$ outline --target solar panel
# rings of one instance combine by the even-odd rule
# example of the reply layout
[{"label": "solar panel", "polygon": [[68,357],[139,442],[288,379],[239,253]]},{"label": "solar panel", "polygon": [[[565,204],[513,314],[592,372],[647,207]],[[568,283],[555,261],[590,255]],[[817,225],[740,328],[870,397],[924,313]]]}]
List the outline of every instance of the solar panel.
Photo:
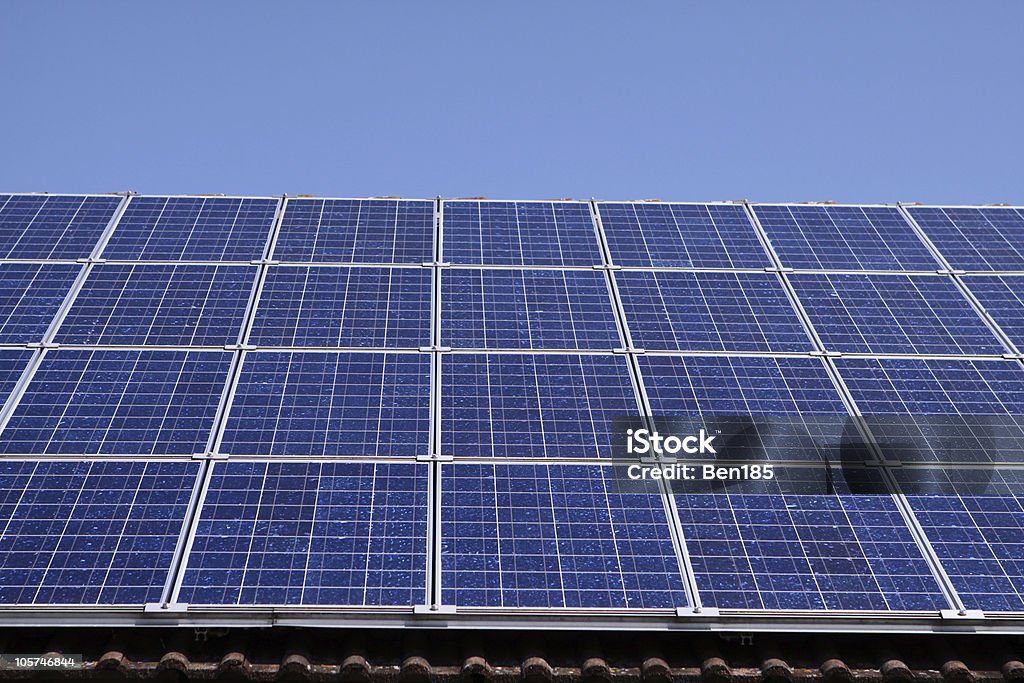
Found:
[{"label": "solar panel", "polygon": [[0,435],[0,454],[113,454],[124,455],[179,454],[186,455],[205,451],[230,364],[231,354],[224,352],[202,352],[65,349],[47,352]]},{"label": "solar panel", "polygon": [[412,606],[426,602],[427,488],[427,465],[412,464],[215,462],[210,486],[201,509],[178,600],[196,605]]},{"label": "solar panel", "polygon": [[911,207],[907,210],[943,256],[954,268],[968,270],[993,271],[1024,271],[1024,210],[1009,208],[967,208]]},{"label": "solar panel", "polygon": [[839,358],[834,362],[861,413],[870,417],[869,426],[890,457],[909,462],[958,462],[967,461],[1024,462],[1024,369],[1017,362],[996,360],[990,361],[919,359],[865,359]]},{"label": "solar panel", "polygon": [[[907,499],[958,594],[968,609],[980,609],[989,612],[1024,612],[1024,497],[1024,472],[1017,470],[984,471],[959,469],[933,469],[930,474],[941,479],[955,490],[968,487],[981,477],[989,481],[985,494],[933,495],[908,495]],[[897,471],[897,479],[905,478],[904,473]]]},{"label": "solar panel", "polygon": [[428,354],[285,352],[250,352],[245,357],[226,424],[221,451],[234,454],[289,456],[415,456],[429,453],[430,395],[430,360]]},{"label": "solar panel", "polygon": [[90,255],[121,203],[121,197],[99,196],[14,195],[0,194],[0,258],[15,259],[69,259],[86,258]]},{"label": "solar panel", "polygon": [[633,272],[622,271],[615,275],[627,322],[635,347],[654,350],[744,351],[804,352],[813,350],[813,344],[776,275],[747,273]]},{"label": "solar panel", "polygon": [[0,265],[0,343],[8,344],[41,342],[53,319],[70,290],[81,270],[81,266],[69,264],[24,264],[6,263]]},{"label": "solar panel", "polygon": [[132,197],[102,253],[105,259],[138,260],[220,261],[247,261],[262,258],[279,202],[275,199],[208,197],[142,197]]},{"label": "solar panel", "polygon": [[773,265],[743,207],[738,205],[637,203],[601,203],[597,204],[603,229],[609,248],[612,262],[621,266],[715,268],[760,268]]},{"label": "solar panel", "polygon": [[0,603],[31,605],[138,605],[159,600],[168,575],[199,469],[199,462],[85,461],[44,461],[36,462],[4,460],[0,462]]},{"label": "solar panel", "polygon": [[434,216],[434,202],[419,200],[333,200],[288,198],[273,256],[281,261],[310,262],[401,264],[433,262]]},{"label": "solar panel", "polygon": [[893,207],[755,205],[753,209],[783,265],[791,268],[867,270],[936,270],[941,266],[897,209]]},{"label": "solar panel", "polygon": [[33,351],[26,349],[0,349],[0,410],[2,410],[11,393],[34,355]]},{"label": "solar panel", "polygon": [[[692,494],[678,493],[674,497],[703,604],[720,608],[812,610],[939,610],[949,606],[891,495],[851,495],[839,472],[834,472],[836,493],[816,495],[786,492],[777,480],[734,482],[725,493]],[[793,478],[803,476],[794,468],[787,469]],[[879,476],[865,471],[862,476]],[[819,475],[809,469],[805,474]]]},{"label": "solar panel", "polygon": [[963,280],[969,289],[1012,342],[1020,349],[1024,349],[1024,276],[970,276]]},{"label": "solar panel", "polygon": [[448,269],[442,273],[442,344],[454,348],[477,349],[580,349],[611,350],[622,346],[609,291],[603,273],[595,271]]},{"label": "solar panel", "polygon": [[603,264],[601,250],[588,204],[579,202],[507,202],[449,201],[443,204],[444,243],[443,248],[444,261],[457,264],[535,266],[590,266]]},{"label": "solar panel", "polygon": [[551,458],[607,457],[611,454],[614,417],[636,416],[639,411],[625,358],[617,355],[509,354],[453,354],[442,357],[441,423],[442,453],[456,456]]},{"label": "solar panel", "polygon": [[58,331],[54,341],[69,344],[204,346],[220,346],[237,343],[257,272],[254,266],[184,266],[149,264],[134,265],[100,264],[93,268]]},{"label": "solar panel", "polygon": [[480,465],[455,463],[442,465],[441,561],[442,603],[463,606],[554,608],[673,608],[687,605],[679,563],[673,545],[664,506],[656,485],[648,481],[644,491],[619,493],[612,482],[612,468],[592,465]]},{"label": "solar panel", "polygon": [[835,362],[841,376],[864,415],[886,415],[897,414],[924,415],[1024,415],[1024,371],[1018,363],[1010,361],[977,361],[962,359],[868,359],[838,358]]},{"label": "solar panel", "polygon": [[[691,417],[790,416],[796,418],[790,427],[782,420],[758,428],[757,451],[751,451],[751,459],[767,458],[774,460],[833,460],[842,455],[839,448],[853,437],[840,418],[849,414],[839,393],[821,361],[813,358],[639,356],[637,360],[652,412],[655,416],[687,416]],[[737,457],[741,451],[733,449]]]},{"label": "solar panel", "polygon": [[[1024,613],[1024,429],[1024,365],[1010,354],[986,313],[1024,350],[1024,209],[913,207],[929,241],[899,207],[762,205],[721,204],[453,201],[424,200],[0,195],[0,461],[0,604],[25,612],[31,606],[117,606],[109,618],[135,620],[143,603],[184,602],[197,625],[213,614],[323,613],[323,609],[398,614],[426,604],[456,606],[465,619],[497,609],[516,627],[571,615],[605,625],[630,609],[671,620],[696,597],[722,619],[781,609],[822,617],[839,610],[898,624],[907,610],[929,618],[952,606],[940,562],[968,608],[1000,615]],[[641,422],[662,429],[691,423],[716,433],[716,467],[767,460],[775,479],[722,483],[627,480],[623,430]],[[966,276],[942,274],[938,249]],[[890,467],[912,508],[890,493]],[[734,440],[726,426],[753,426]],[[82,262],[103,244],[98,263]]]},{"label": "solar panel", "polygon": [[846,415],[847,411],[839,393],[820,360],[812,358],[726,357],[700,356],[686,357],[664,356],[642,356],[637,359],[651,406],[655,413],[668,413],[716,415]]},{"label": "solar panel", "polygon": [[249,343],[267,346],[417,348],[431,345],[431,315],[432,275],[428,268],[407,268],[274,266],[269,269],[258,303]]},{"label": "solar panel", "polygon": [[950,278],[937,275],[792,274],[789,278],[799,299],[827,350],[849,353],[940,354],[963,355],[1003,354],[1007,351]]}]

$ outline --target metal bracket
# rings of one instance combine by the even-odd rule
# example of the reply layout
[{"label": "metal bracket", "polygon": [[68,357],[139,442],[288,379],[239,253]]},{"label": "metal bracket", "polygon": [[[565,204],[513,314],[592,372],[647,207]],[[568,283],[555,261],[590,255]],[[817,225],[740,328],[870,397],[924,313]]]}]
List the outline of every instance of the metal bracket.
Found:
[{"label": "metal bracket", "polygon": [[258,348],[257,346],[248,344],[231,344],[223,346],[224,350],[229,351],[233,351],[254,350]]},{"label": "metal bracket", "polygon": [[434,352],[447,353],[452,352],[452,347],[446,347],[440,346],[436,347],[432,346],[422,346],[418,348],[418,352],[427,353]]},{"label": "metal bracket", "polygon": [[794,269],[790,267],[783,267],[769,266],[764,268],[764,272],[779,273],[793,273]]},{"label": "metal bracket", "polygon": [[107,262],[107,259],[103,258],[85,257],[81,257],[76,259],[76,263],[89,264],[102,264]]},{"label": "metal bracket", "polygon": [[55,343],[51,342],[32,342],[30,343],[26,343],[24,346],[29,349],[52,349],[59,348],[60,344]]},{"label": "metal bracket", "polygon": [[216,453],[206,452],[204,453],[198,453],[192,454],[191,459],[194,460],[204,460],[225,461],[229,459],[229,454],[225,453]]},{"label": "metal bracket", "polygon": [[594,270],[605,271],[603,270],[614,271],[620,271],[624,268],[620,265],[606,264],[600,264],[598,265],[593,265],[590,267]]},{"label": "metal bracket", "polygon": [[416,461],[421,462],[454,462],[454,456],[448,455],[416,455]]},{"label": "metal bracket", "polygon": [[901,460],[897,459],[884,459],[882,460],[864,460],[862,464],[866,467],[887,468],[902,468],[903,464]]},{"label": "metal bracket", "polygon": [[642,348],[619,348],[615,349],[612,349],[612,353],[615,354],[625,355],[632,354],[642,355],[646,353],[646,350]]},{"label": "metal bracket", "polygon": [[188,609],[188,603],[146,603],[144,607],[144,613],[148,615],[162,615],[175,616],[185,614]]},{"label": "metal bracket", "polygon": [[810,356],[819,357],[842,357],[844,353],[837,351],[812,351],[808,352]]},{"label": "metal bracket", "polygon": [[269,259],[254,259],[249,262],[252,265],[280,265],[281,262],[279,260]]},{"label": "metal bracket", "polygon": [[985,613],[981,610],[973,610],[965,609],[963,610],[949,609],[940,610],[940,615],[943,620],[981,620],[985,619]]},{"label": "metal bracket", "polygon": [[941,275],[965,275],[967,271],[960,269],[938,269],[936,272]]},{"label": "metal bracket", "polygon": [[417,605],[412,608],[414,614],[425,617],[439,617],[448,616],[456,614],[456,607],[451,605]]},{"label": "metal bracket", "polygon": [[702,607],[683,607],[677,608],[676,613],[677,618],[684,618],[688,619],[697,618],[717,618],[720,616],[719,609],[714,607]]}]

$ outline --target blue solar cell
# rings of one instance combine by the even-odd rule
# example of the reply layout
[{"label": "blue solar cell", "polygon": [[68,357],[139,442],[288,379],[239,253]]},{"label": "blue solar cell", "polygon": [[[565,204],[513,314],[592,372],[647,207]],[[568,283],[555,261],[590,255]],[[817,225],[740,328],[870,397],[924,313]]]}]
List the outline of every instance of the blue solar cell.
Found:
[{"label": "blue solar cell", "polygon": [[[785,493],[777,481],[734,482],[727,493],[674,495],[686,543],[702,600],[707,605],[721,608],[829,610],[938,610],[949,606],[891,495],[852,495],[840,476],[834,481],[836,494]],[[794,479],[802,475],[795,468],[788,468]],[[808,469],[806,475],[819,475]]]},{"label": "blue solar cell", "polygon": [[429,268],[407,268],[274,266],[269,269],[259,300],[249,342],[269,346],[411,348],[430,345],[432,280]]},{"label": "blue solar cell", "polygon": [[[1024,612],[1024,493],[1024,472],[1017,470],[982,471],[959,469],[936,470],[931,471],[955,490],[971,486],[980,477],[990,481],[985,494],[933,495],[907,495],[909,503],[956,590],[968,609],[980,609],[989,612]],[[901,480],[904,475],[897,470],[896,477]]]},{"label": "blue solar cell", "polygon": [[134,605],[158,601],[166,582],[199,470],[198,462],[78,461],[25,462],[1,461],[0,472],[0,603],[47,605],[69,604]]},{"label": "blue solar cell", "polygon": [[482,349],[593,349],[610,350],[622,346],[608,288],[603,273],[594,271],[515,270],[452,269],[442,272],[442,343],[453,348]]},{"label": "blue solar cell", "polygon": [[754,211],[784,266],[796,268],[821,269],[877,270],[937,270],[940,265],[917,234],[896,208],[891,207],[754,205]]},{"label": "blue solar cell", "polygon": [[1024,383],[1024,368],[1017,362],[1000,360],[988,361],[918,359],[862,359],[836,358],[836,366],[859,409],[866,416],[883,416],[868,421],[884,452],[891,451],[897,459],[912,462],[930,461],[951,462],[1024,462]]},{"label": "blue solar cell", "polygon": [[13,195],[0,195],[0,258],[23,259],[69,259],[84,258],[90,255],[116,211],[121,201],[121,197],[82,196]]},{"label": "blue solar cell", "polygon": [[102,253],[103,258],[130,260],[234,261],[247,261],[263,257],[278,204],[277,199],[205,197],[132,197]]},{"label": "blue solar cell", "polygon": [[101,264],[92,270],[57,333],[54,341],[73,344],[113,344],[197,346],[234,344],[238,340],[257,270],[250,266],[215,266],[131,265]]},{"label": "blue solar cell", "polygon": [[766,458],[772,460],[836,460],[842,457],[841,445],[852,443],[853,434],[846,428],[847,409],[821,360],[808,358],[726,357],[697,356],[693,357],[642,356],[637,359],[653,415],[661,417],[672,416],[698,417],[791,416],[795,419],[765,421],[754,450],[731,449],[734,457]]},{"label": "blue solar cell", "polygon": [[847,415],[847,410],[839,393],[821,361],[813,358],[725,357],[698,356],[690,357],[656,356],[640,356],[638,360],[646,391],[654,414],[712,415]]},{"label": "blue solar cell", "polygon": [[635,346],[655,350],[747,351],[804,352],[813,350],[813,343],[776,275],[747,273],[623,272],[615,274],[628,326]]},{"label": "blue solar cell", "polygon": [[430,361],[427,354],[286,352],[255,352],[246,355],[227,421],[221,451],[236,454],[315,456],[416,456],[429,453],[430,391]]},{"label": "blue solar cell", "polygon": [[448,201],[443,206],[443,259],[449,263],[483,265],[503,265],[586,266],[599,265],[603,262],[599,243],[588,204],[577,202],[502,202]]},{"label": "blue solar cell", "polygon": [[771,261],[743,207],[738,205],[634,203],[599,203],[598,208],[613,263],[623,266],[654,267],[731,268],[759,268],[771,265]]},{"label": "blue solar cell", "polygon": [[9,264],[0,264],[0,343],[25,343],[40,342],[80,272],[81,266],[69,264]]},{"label": "blue solar cell", "polygon": [[26,349],[0,349],[0,409],[2,409],[33,356],[33,351]]},{"label": "blue solar cell", "polygon": [[443,358],[441,402],[442,452],[454,456],[559,458],[606,457],[611,455],[614,417],[636,416],[639,411],[625,357],[618,356],[542,354],[534,355],[497,354],[454,354]]},{"label": "blue solar cell", "polygon": [[281,261],[398,264],[433,262],[434,202],[421,200],[346,200],[288,199],[273,257]]},{"label": "blue solar cell", "polygon": [[427,488],[428,466],[413,464],[216,462],[189,553],[178,600],[191,604],[232,605],[409,606],[426,602]]},{"label": "blue solar cell", "polygon": [[1024,210],[1009,208],[966,208],[910,207],[909,213],[950,264],[956,269],[990,271],[996,270],[1011,271],[1024,270]]},{"label": "blue solar cell", "polygon": [[972,276],[964,278],[967,287],[977,298],[988,313],[1019,349],[1024,349],[1024,276]]},{"label": "blue solar cell", "polygon": [[854,353],[938,354],[965,355],[1002,354],[1007,352],[950,277],[935,275],[792,274],[790,279],[799,299],[827,350]]},{"label": "blue solar cell", "polygon": [[673,608],[687,605],[679,563],[672,540],[663,502],[656,485],[649,481],[642,491],[625,493],[615,489],[611,467],[576,465],[485,465],[457,464],[442,466],[441,560],[442,603],[463,606],[564,608]]},{"label": "blue solar cell", "polygon": [[121,454],[125,455],[188,454],[205,451],[229,369],[232,354],[226,352],[108,351],[66,349],[47,352],[0,436],[0,454]]},{"label": "blue solar cell", "polygon": [[840,374],[863,414],[868,415],[1024,415],[1024,371],[1018,363],[1010,361],[988,361],[920,359],[866,359],[838,358],[835,362]]}]

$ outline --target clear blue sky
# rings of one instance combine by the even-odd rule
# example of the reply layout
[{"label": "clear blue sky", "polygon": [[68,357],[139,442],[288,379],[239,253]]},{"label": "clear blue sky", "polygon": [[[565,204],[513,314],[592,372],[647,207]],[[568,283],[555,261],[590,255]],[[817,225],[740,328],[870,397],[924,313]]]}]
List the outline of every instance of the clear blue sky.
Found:
[{"label": "clear blue sky", "polygon": [[0,190],[66,192],[132,190],[149,193],[314,194],[329,196],[487,196],[496,198],[717,199],[1024,203],[1024,2],[588,2],[64,2],[5,0],[0,10],[1,123]]}]

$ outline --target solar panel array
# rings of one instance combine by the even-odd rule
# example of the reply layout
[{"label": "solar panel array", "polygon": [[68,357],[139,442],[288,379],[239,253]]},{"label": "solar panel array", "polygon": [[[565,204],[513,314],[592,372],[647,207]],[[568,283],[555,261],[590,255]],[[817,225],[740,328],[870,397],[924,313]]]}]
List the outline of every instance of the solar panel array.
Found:
[{"label": "solar panel array", "polygon": [[[980,610],[991,617],[1024,617],[1024,250],[1024,210],[989,208],[620,202],[0,195],[0,613],[46,605],[67,610],[114,606],[194,618],[275,610],[305,615],[385,614],[547,616],[723,620],[763,614],[859,614],[866,619]],[[658,480],[626,481],[620,417],[711,419],[733,416],[787,420],[815,438],[759,430],[754,436],[785,477],[702,490]],[[851,468],[828,448],[852,433],[864,457]],[[923,416],[973,425],[968,439],[913,421]],[[956,461],[939,475],[926,464]],[[908,440],[922,458],[906,461]]]}]

